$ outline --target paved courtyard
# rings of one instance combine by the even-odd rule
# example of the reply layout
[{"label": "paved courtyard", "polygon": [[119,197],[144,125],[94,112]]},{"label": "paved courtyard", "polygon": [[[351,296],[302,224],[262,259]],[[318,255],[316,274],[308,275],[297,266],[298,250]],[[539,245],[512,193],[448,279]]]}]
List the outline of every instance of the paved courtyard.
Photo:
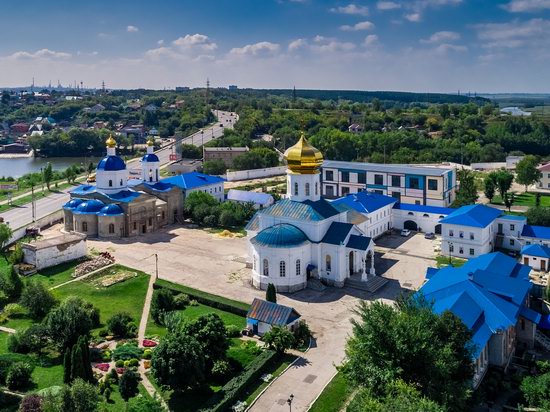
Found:
[{"label": "paved courtyard", "polygon": [[[256,411],[287,411],[286,399],[292,392],[294,396],[293,411],[305,411],[335,373],[335,365],[340,364],[344,356],[345,341],[351,330],[352,310],[360,299],[372,300],[377,299],[392,300],[404,291],[417,289],[423,281],[426,268],[434,263],[434,241],[427,240],[421,234],[405,238],[398,236],[387,236],[377,241],[377,273],[390,279],[389,283],[375,295],[365,292],[347,288],[340,289],[328,288],[323,292],[305,290],[291,294],[279,295],[278,302],[293,306],[309,324],[315,335],[315,345],[266,391],[251,410]],[[130,239],[108,241],[102,240],[88,240],[89,247],[101,251],[110,251],[120,263],[152,274],[156,273],[154,253],[158,254],[160,278],[245,302],[251,302],[254,297],[265,297],[265,292],[254,289],[249,282],[250,270],[246,268],[247,242],[245,238],[226,238],[198,229],[171,227],[161,231]]]}]

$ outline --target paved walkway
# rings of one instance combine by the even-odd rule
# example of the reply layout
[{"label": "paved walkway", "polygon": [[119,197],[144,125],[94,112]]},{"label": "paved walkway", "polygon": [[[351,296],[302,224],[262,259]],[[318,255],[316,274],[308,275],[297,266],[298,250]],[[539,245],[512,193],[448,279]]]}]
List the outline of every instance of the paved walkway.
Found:
[{"label": "paved walkway", "polygon": [[9,333],[12,334],[16,333],[16,330],[14,329],[0,326],[0,331],[3,332]]}]

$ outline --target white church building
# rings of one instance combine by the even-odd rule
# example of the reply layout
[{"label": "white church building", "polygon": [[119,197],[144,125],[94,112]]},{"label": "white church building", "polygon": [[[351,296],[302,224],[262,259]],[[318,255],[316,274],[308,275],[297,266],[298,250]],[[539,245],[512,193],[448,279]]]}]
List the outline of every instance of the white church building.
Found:
[{"label": "white church building", "polygon": [[278,291],[291,292],[305,288],[309,279],[314,278],[332,286],[342,287],[348,277],[366,282],[375,277],[374,260],[374,242],[361,230],[360,225],[366,221],[365,217],[348,207],[331,203],[321,198],[320,171],[323,160],[322,153],[307,142],[303,134],[297,144],[287,149],[284,156],[288,166],[287,173],[287,194],[285,198],[266,208],[258,211],[246,227],[249,243],[249,254],[252,265],[252,282],[255,287],[265,290],[270,283],[275,285]]}]

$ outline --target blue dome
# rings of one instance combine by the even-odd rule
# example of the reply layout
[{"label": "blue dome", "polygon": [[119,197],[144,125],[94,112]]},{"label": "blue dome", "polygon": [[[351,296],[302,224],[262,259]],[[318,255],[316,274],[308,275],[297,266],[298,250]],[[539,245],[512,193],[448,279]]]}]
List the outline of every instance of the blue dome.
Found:
[{"label": "blue dome", "polygon": [[250,241],[257,246],[262,246],[278,248],[286,248],[299,246],[309,241],[308,237],[306,236],[304,232],[294,225],[283,223],[267,228],[263,230]]},{"label": "blue dome", "polygon": [[159,159],[157,155],[155,154],[147,154],[143,156],[142,161],[143,162],[159,162]]},{"label": "blue dome", "polygon": [[71,200],[70,201],[63,205],[63,209],[73,209],[77,208],[80,204],[84,202],[84,200],[76,198]]},{"label": "blue dome", "polygon": [[95,214],[101,210],[103,208],[104,204],[103,202],[95,199],[91,199],[83,202],[74,210],[74,213],[79,214]]},{"label": "blue dome", "polygon": [[124,213],[120,206],[116,204],[110,204],[108,205],[107,205],[102,208],[101,209],[98,214],[100,216],[112,216],[123,215]]},{"label": "blue dome", "polygon": [[97,166],[97,170],[114,171],[126,170],[126,165],[124,161],[119,157],[114,155],[110,155],[105,157],[99,162]]}]

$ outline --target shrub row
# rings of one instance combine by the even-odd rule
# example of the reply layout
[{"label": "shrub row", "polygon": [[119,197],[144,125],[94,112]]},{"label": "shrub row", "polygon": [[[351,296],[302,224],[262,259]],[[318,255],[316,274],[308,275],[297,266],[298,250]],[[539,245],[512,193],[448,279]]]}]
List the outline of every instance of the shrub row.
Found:
[{"label": "shrub row", "polygon": [[245,392],[250,385],[258,381],[267,368],[280,356],[275,351],[265,350],[250,363],[242,373],[232,379],[224,385],[220,391],[209,400],[201,411],[204,412],[223,412],[231,410],[231,408]]},{"label": "shrub row", "polygon": [[248,311],[251,305],[245,303],[229,299],[194,289],[181,285],[174,284],[164,280],[157,280],[154,285],[154,289],[163,288],[171,290],[174,294],[185,293],[191,298],[202,304],[228,312],[244,317],[246,317]]}]

